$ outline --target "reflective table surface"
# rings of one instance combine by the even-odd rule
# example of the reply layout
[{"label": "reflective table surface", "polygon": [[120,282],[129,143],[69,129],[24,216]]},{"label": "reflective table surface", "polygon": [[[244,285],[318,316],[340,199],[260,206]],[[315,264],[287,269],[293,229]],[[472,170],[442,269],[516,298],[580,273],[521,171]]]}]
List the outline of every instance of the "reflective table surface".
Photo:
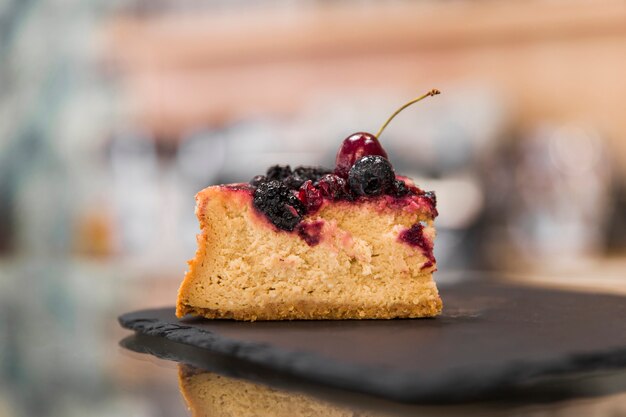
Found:
[{"label": "reflective table surface", "polygon": [[[578,415],[603,416],[622,415],[626,408],[626,370],[571,375],[533,384],[505,397],[483,402],[452,404],[405,404],[354,392],[349,392],[310,383],[232,358],[206,352],[199,353],[195,348],[158,338],[136,334],[123,339],[120,344],[139,360],[149,359],[155,366],[170,366],[175,363],[180,394],[190,415],[195,416],[454,416],[551,416]],[[181,356],[193,364],[180,362]]]},{"label": "reflective table surface", "polygon": [[[173,342],[137,335],[121,328],[117,322],[118,315],[132,310],[172,305],[180,278],[173,274],[125,265],[114,266],[95,263],[29,262],[0,263],[0,416],[187,416],[474,416],[617,416],[626,415],[626,369],[576,375],[537,384],[508,397],[487,402],[446,405],[403,404],[371,396],[303,382],[259,368],[249,367],[232,359],[208,354],[192,365],[172,360]],[[564,280],[558,276],[548,278],[535,275],[531,277],[511,277],[528,283],[625,294],[623,281]]]}]

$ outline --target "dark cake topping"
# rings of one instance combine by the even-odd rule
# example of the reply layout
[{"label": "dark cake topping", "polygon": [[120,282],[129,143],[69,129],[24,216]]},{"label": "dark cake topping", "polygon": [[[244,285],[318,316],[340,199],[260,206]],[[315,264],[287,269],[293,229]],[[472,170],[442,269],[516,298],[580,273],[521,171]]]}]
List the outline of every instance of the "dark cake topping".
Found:
[{"label": "dark cake topping", "polygon": [[364,156],[356,162],[350,171],[350,175],[347,179],[320,167],[298,167],[293,170],[288,166],[273,166],[268,169],[266,175],[255,176],[250,182],[249,187],[254,191],[253,206],[266,216],[277,228],[288,231],[293,231],[305,215],[314,213],[321,207],[325,200],[355,202],[365,199],[387,196],[393,197],[390,204],[402,204],[405,197],[418,196],[420,204],[425,204],[435,217],[436,213],[434,193],[425,192],[414,186],[406,184],[401,177],[396,177],[390,163],[382,156]]},{"label": "dark cake topping", "polygon": [[310,181],[314,182],[318,181],[321,177],[332,172],[331,170],[326,169],[322,167],[310,167],[300,166],[295,168],[291,176],[287,177],[285,181],[287,185],[294,189],[296,188],[300,188],[305,182]]},{"label": "dark cake topping", "polygon": [[283,181],[287,178],[292,175],[292,171],[289,165],[283,166],[278,165],[274,165],[267,169],[266,175],[267,181],[271,181],[275,180],[279,181]]},{"label": "dark cake topping", "polygon": [[391,165],[387,159],[381,156],[375,155],[369,155],[363,157],[356,161],[350,170],[348,178],[351,191],[358,196],[375,196],[394,191],[395,174]]},{"label": "dark cake topping", "polygon": [[267,216],[272,223],[277,227],[284,230],[292,231],[301,220],[302,216],[306,212],[306,208],[287,185],[277,180],[260,183],[254,192],[253,204],[256,208]]}]

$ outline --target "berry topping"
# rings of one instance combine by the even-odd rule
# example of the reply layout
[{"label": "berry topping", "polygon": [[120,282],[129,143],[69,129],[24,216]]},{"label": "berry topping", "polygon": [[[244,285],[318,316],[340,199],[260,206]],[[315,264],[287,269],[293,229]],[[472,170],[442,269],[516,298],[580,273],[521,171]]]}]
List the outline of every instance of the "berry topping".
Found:
[{"label": "berry topping", "polygon": [[381,156],[365,156],[360,159],[354,164],[350,170],[348,179],[350,188],[357,196],[376,196],[394,190],[395,175],[392,167],[388,160]]},{"label": "berry topping", "polygon": [[312,167],[300,166],[292,170],[289,165],[284,166],[276,165],[269,167],[265,176],[259,175],[255,176],[249,183],[257,188],[262,183],[270,181],[281,181],[291,189],[296,190],[302,186],[306,181],[310,180],[315,182],[324,175],[329,173],[332,171],[325,168],[319,167]]},{"label": "berry topping", "polygon": [[440,94],[440,90],[434,89],[421,96],[410,101],[399,108],[388,118],[375,135],[363,132],[356,133],[345,139],[336,156],[336,162],[335,173],[343,178],[347,178],[351,169],[355,162],[365,156],[377,155],[385,158],[389,158],[379,142],[380,136],[386,127],[394,117],[407,107],[422,100],[427,97]]},{"label": "berry topping", "polygon": [[404,181],[400,180],[395,180],[393,186],[393,195],[397,197],[401,197],[409,194],[410,192],[409,188],[406,185]]},{"label": "berry topping", "polygon": [[274,181],[272,180],[282,181],[292,175],[292,171],[289,165],[283,166],[275,165],[268,168],[266,173],[267,181]]},{"label": "berry topping", "polygon": [[[437,216],[435,195],[424,192],[411,183],[406,183],[403,177],[396,177],[392,166],[378,139],[385,128],[394,117],[405,108],[429,96],[439,94],[439,90],[433,90],[407,103],[393,113],[378,131],[377,135],[362,132],[354,134],[345,139],[336,156],[336,166],[334,171],[318,167],[296,167],[293,171],[290,166],[274,165],[268,169],[265,175],[254,176],[246,190],[253,191],[253,203],[256,209],[265,214],[274,225],[282,230],[295,231],[310,245],[318,244],[321,226],[315,223],[306,227],[300,223],[305,215],[313,213],[320,209],[325,200],[358,201],[365,197],[387,196],[383,199],[389,204],[410,202],[429,211],[433,217]],[[408,230],[401,238],[408,243],[420,246],[421,226],[418,225]]]},{"label": "berry topping", "polygon": [[336,175],[332,174],[328,174],[320,178],[316,185],[319,189],[322,197],[332,200],[336,200],[344,198],[348,199],[350,196],[346,181],[342,178]]},{"label": "berry topping", "polygon": [[279,228],[285,230],[292,231],[300,221],[305,211],[305,207],[302,203],[287,186],[280,182],[275,180],[262,183],[258,186],[254,193],[253,203],[256,208],[265,214],[274,225]]},{"label": "berry topping", "polygon": [[387,155],[380,143],[372,134],[361,132],[352,135],[345,139],[336,156],[336,164],[335,173],[343,178],[347,178],[350,170],[354,163],[362,157],[370,155],[378,155],[387,158]]},{"label": "berry topping", "polygon": [[324,175],[330,173],[331,171],[325,168],[319,167],[309,167],[302,166],[295,168],[291,176],[286,177],[284,181],[290,188],[295,189],[299,188],[307,181],[311,181],[315,182]]},{"label": "berry topping", "polygon": [[250,185],[254,187],[258,187],[260,184],[268,181],[267,177],[262,175],[257,175],[250,180]]},{"label": "berry topping", "polygon": [[302,203],[306,208],[307,212],[315,212],[321,205],[323,201],[322,195],[318,189],[314,186],[312,181],[308,180],[299,189],[297,197]]},{"label": "berry topping", "polygon": [[424,192],[424,196],[430,200],[431,200],[433,206],[436,206],[437,201],[435,193],[432,191],[426,191],[428,192]]}]

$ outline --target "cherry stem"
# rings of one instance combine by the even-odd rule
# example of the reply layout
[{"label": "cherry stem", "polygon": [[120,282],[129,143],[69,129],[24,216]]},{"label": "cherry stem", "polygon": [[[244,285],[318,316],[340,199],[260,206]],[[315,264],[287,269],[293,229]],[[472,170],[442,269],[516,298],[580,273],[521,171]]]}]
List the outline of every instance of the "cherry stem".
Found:
[{"label": "cherry stem", "polygon": [[377,140],[383,131],[395,116],[403,110],[411,105],[420,101],[427,97],[436,95],[440,94],[440,91],[436,89],[433,89],[423,95],[408,102],[395,111],[386,121],[379,130],[376,135]]}]

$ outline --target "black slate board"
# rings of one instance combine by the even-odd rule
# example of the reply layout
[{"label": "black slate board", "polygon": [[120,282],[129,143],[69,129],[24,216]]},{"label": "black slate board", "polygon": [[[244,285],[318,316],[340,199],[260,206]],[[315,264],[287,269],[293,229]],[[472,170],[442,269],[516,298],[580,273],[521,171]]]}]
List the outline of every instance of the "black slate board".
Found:
[{"label": "black slate board", "polygon": [[469,282],[440,288],[445,307],[443,314],[436,319],[341,321],[242,322],[191,318],[176,320],[173,308],[140,311],[119,317],[122,326],[150,336],[160,337],[238,359],[305,380],[408,402],[454,402],[488,398],[501,392],[530,384],[540,378],[626,367],[626,297],[577,293],[485,282]]}]

